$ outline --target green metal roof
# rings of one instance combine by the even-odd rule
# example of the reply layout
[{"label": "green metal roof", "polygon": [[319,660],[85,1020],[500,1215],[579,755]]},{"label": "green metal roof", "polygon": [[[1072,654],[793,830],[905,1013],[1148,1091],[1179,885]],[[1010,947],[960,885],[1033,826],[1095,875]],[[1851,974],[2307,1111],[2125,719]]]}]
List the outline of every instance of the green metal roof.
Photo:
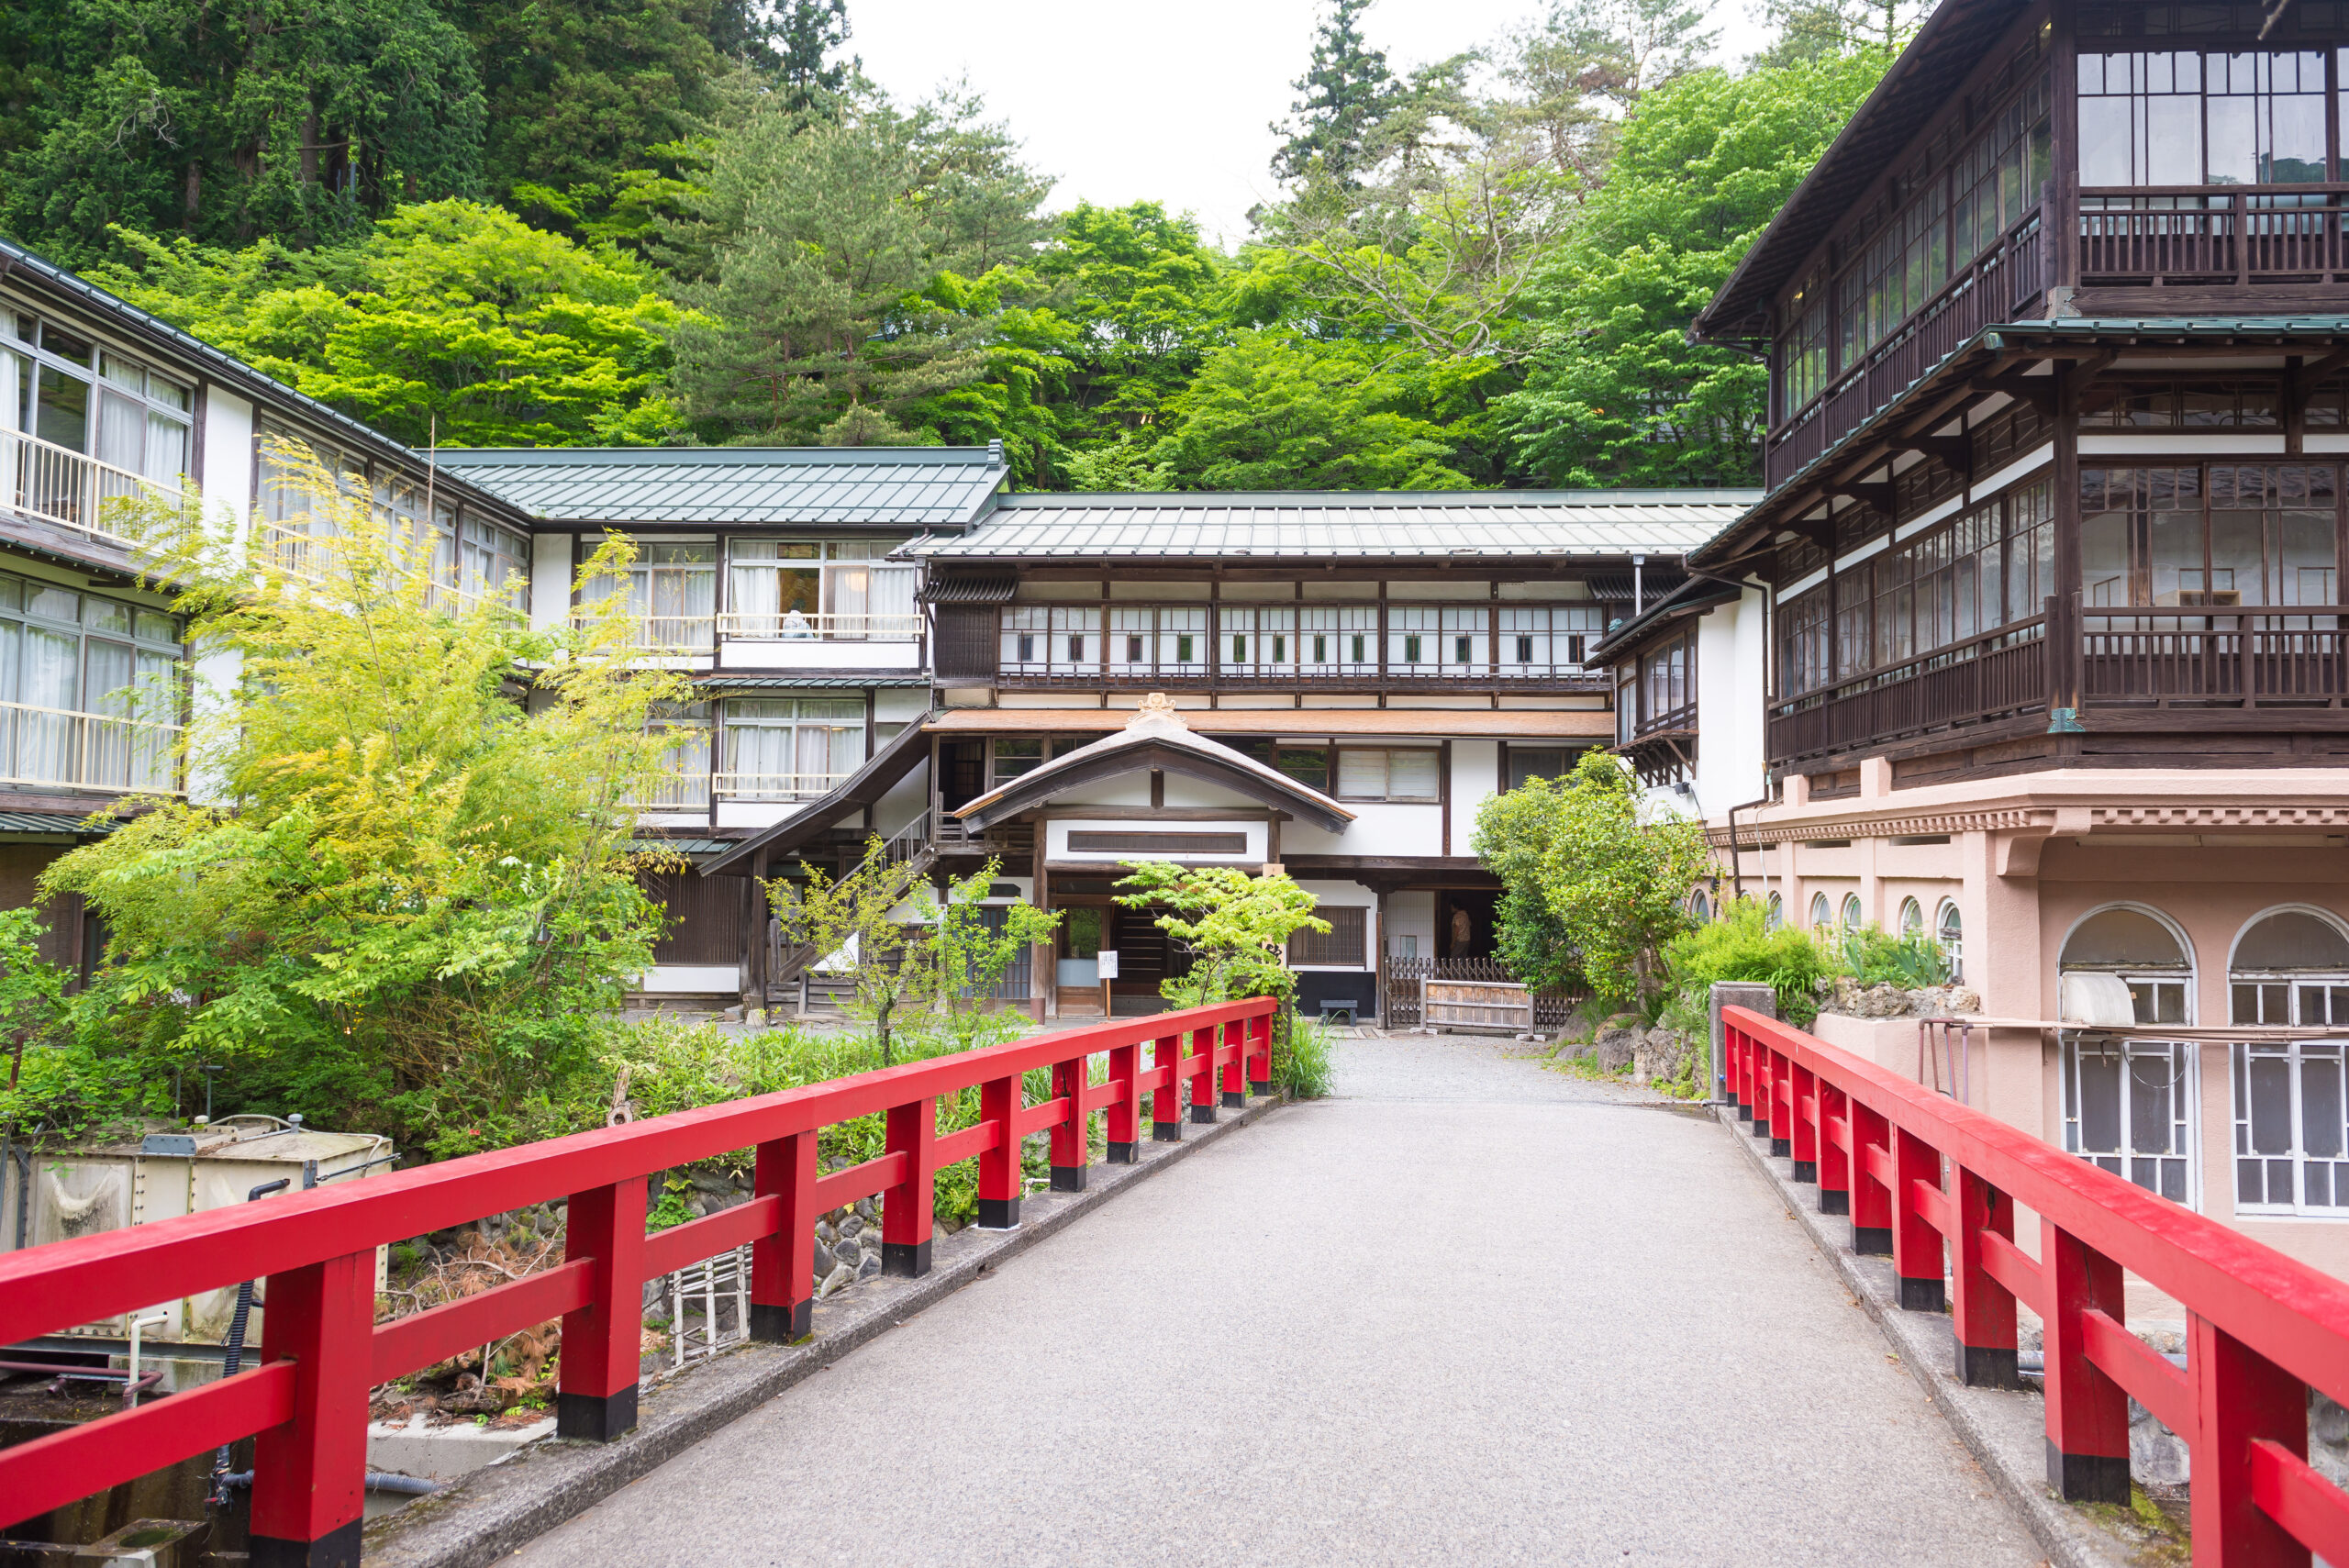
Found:
[{"label": "green metal roof", "polygon": [[106,835],[120,826],[122,819],[116,817],[104,818],[90,826],[88,816],[66,813],[0,811],[0,832]]},{"label": "green metal roof", "polygon": [[440,449],[439,462],[545,521],[680,525],[848,526],[905,528],[963,528],[976,517],[1008,474],[999,446],[984,447]]},{"label": "green metal roof", "polygon": [[700,838],[681,838],[677,839],[640,839],[629,840],[629,849],[636,852],[669,852],[691,856],[713,854],[736,847],[738,840]]},{"label": "green metal roof", "polygon": [[753,690],[796,690],[824,689],[858,692],[864,689],[928,687],[929,678],[921,675],[863,676],[850,675],[815,676],[744,676],[713,673],[695,675],[693,684],[699,687]]},{"label": "green metal roof", "polygon": [[907,553],[941,561],[1029,559],[1308,559],[1618,558],[1644,553],[1678,555],[1745,512],[1762,493],[1742,490],[1228,492],[1003,495],[972,532],[915,542]]}]

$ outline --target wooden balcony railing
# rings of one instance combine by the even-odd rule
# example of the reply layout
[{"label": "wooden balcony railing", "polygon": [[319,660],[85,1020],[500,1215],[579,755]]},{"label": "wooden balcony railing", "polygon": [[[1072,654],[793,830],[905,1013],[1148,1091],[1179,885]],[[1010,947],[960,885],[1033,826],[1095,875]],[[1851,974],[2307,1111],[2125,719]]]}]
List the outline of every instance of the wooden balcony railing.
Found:
[{"label": "wooden balcony railing", "polygon": [[2043,617],[2034,617],[1951,646],[1896,670],[1875,673],[1776,706],[1769,717],[1766,750],[1773,762],[1816,756],[1847,748],[2045,706],[2049,690]]},{"label": "wooden balcony railing", "polygon": [[15,509],[46,522],[70,528],[128,549],[138,542],[106,527],[106,502],[135,497],[147,489],[175,500],[180,493],[178,484],[161,483],[20,431],[0,430],[0,484]]},{"label": "wooden balcony railing", "polygon": [[2083,192],[2077,219],[2083,284],[2200,284],[2224,285],[2290,281],[2324,282],[2349,269],[2349,190],[2285,192],[2265,187],[2161,187]]},{"label": "wooden balcony railing", "polygon": [[2080,695],[2084,706],[2341,706],[2349,691],[2349,606],[2263,606],[2208,607],[2082,608]]},{"label": "wooden balcony railing", "polygon": [[798,641],[811,640],[913,641],[919,639],[927,625],[922,614],[812,614],[793,611],[777,614],[731,612],[716,617],[718,635],[724,639]]},{"label": "wooden balcony railing", "polygon": [[851,773],[770,773],[723,771],[713,775],[713,788],[718,800],[776,802],[802,802],[818,799],[844,783]]},{"label": "wooden balcony railing", "polygon": [[1765,486],[1775,489],[1887,404],[1977,330],[2023,315],[2043,289],[2042,217],[2035,209],[1998,244],[1954,277],[1919,311],[1841,376],[1825,394],[1772,432],[1765,441]]}]

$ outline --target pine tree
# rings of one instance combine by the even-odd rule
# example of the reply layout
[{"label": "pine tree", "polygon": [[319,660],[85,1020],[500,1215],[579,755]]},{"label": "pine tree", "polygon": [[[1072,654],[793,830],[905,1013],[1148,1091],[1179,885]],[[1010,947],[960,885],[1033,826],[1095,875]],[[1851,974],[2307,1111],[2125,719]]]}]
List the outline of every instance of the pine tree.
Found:
[{"label": "pine tree", "polygon": [[1359,22],[1375,0],[1335,0],[1319,28],[1308,72],[1291,84],[1303,95],[1291,106],[1296,118],[1270,128],[1286,139],[1272,159],[1273,172],[1285,180],[1301,180],[1319,175],[1353,189],[1366,161],[1365,149],[1377,124],[1395,106],[1400,90],[1382,51],[1367,48]]}]

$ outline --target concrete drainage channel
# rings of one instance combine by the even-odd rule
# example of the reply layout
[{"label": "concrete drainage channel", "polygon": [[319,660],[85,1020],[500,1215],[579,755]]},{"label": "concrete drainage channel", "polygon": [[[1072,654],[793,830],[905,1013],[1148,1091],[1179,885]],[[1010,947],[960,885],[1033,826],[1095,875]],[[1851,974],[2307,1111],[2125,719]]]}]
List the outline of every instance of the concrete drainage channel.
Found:
[{"label": "concrete drainage channel", "polygon": [[995,1232],[972,1227],[935,1241],[931,1273],[918,1280],[883,1276],[815,1304],[811,1337],[791,1346],[749,1344],[720,1353],[664,1382],[644,1386],[637,1429],[610,1445],[562,1441],[544,1436],[552,1422],[479,1437],[498,1440],[459,1451],[473,1429],[372,1428],[369,1468],[447,1478],[448,1484],[429,1496],[385,1497],[385,1504],[406,1504],[368,1523],[363,1550],[369,1568],[483,1568],[661,1465],[791,1386],[917,1314],[1143,1179],[1260,1119],[1286,1098],[1258,1096],[1211,1126],[1185,1125],[1183,1142],[1143,1142],[1138,1165],[1094,1165],[1083,1194],[1041,1193],[1023,1199],[1019,1229]]}]

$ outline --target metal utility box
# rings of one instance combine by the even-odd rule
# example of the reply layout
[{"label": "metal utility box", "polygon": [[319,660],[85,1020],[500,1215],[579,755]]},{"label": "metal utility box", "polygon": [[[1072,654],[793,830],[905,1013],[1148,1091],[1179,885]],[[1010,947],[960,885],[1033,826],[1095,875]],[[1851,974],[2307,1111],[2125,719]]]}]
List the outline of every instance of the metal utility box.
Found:
[{"label": "metal utility box", "polygon": [[[287,1184],[259,1202],[323,1184],[359,1179],[391,1170],[394,1154],[389,1139],[379,1135],[326,1132],[268,1117],[239,1116],[195,1128],[160,1127],[138,1140],[28,1154],[18,1148],[0,1166],[0,1251],[39,1245],[247,1203],[254,1188],[282,1180]],[[154,1305],[140,1311],[142,1342],[154,1346],[224,1344],[238,1294],[233,1286]],[[126,1340],[131,1329],[127,1314],[80,1326],[52,1339]],[[260,1311],[248,1323],[246,1344],[260,1343]],[[378,1249],[378,1289],[382,1288],[385,1253]]]}]

